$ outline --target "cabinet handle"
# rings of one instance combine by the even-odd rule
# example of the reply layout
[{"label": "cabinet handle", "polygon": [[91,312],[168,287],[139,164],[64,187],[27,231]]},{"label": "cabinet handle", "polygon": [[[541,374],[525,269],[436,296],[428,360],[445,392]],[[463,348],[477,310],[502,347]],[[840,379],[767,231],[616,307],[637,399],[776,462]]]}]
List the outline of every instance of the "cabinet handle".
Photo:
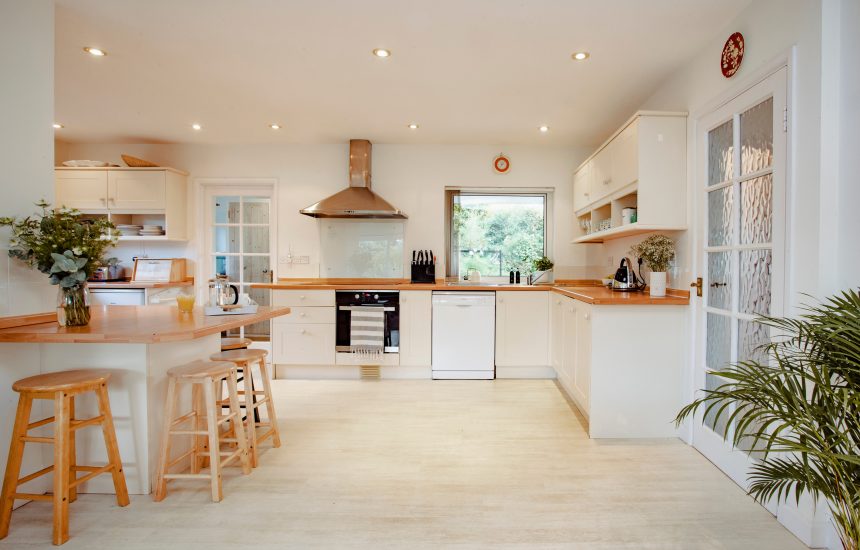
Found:
[{"label": "cabinet handle", "polygon": [[305,300],[306,297],[303,295],[301,295],[300,298],[300,300]]},{"label": "cabinet handle", "polygon": [[608,185],[611,181],[611,179],[608,179],[603,181],[603,185]]},{"label": "cabinet handle", "polygon": [[107,203],[106,199],[103,197],[104,198],[100,198],[101,203],[104,205],[108,204]]},{"label": "cabinet handle", "polygon": [[305,317],[306,315],[306,313],[302,312],[301,314],[300,312],[300,317]]},{"label": "cabinet handle", "polygon": [[111,204],[115,204],[115,198],[112,197],[108,199],[108,202]]},{"label": "cabinet handle", "polygon": [[591,317],[589,313],[586,313],[584,316],[585,320],[590,320]]},{"label": "cabinet handle", "polygon": [[308,332],[304,329],[301,329],[299,333],[303,335],[307,333]]}]

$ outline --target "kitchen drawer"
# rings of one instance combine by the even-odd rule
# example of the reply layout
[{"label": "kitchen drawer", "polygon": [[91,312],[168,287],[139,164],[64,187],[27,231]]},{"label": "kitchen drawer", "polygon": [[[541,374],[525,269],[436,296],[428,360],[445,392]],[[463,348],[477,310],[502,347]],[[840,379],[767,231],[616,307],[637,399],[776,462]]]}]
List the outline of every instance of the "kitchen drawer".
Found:
[{"label": "kitchen drawer", "polygon": [[273,362],[277,364],[296,365],[335,365],[335,338],[336,332],[334,324],[273,324],[272,330]]},{"label": "kitchen drawer", "polygon": [[336,365],[354,365],[358,366],[365,365],[398,366],[400,363],[399,353],[385,353],[378,357],[370,360],[360,354],[356,354],[345,352],[336,353]]},{"label": "kitchen drawer", "polygon": [[288,306],[292,307],[307,306],[335,306],[335,294],[334,290],[276,290],[273,291],[272,302],[274,306]]},{"label": "kitchen drawer", "polygon": [[274,318],[274,323],[279,324],[335,324],[336,315],[334,307],[303,307],[291,307],[291,313]]}]

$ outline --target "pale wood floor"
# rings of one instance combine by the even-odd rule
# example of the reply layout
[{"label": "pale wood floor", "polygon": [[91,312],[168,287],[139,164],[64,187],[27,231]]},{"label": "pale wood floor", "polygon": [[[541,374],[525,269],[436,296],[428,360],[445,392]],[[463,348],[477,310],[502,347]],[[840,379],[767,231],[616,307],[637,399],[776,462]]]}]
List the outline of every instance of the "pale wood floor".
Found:
[{"label": "pale wood floor", "polygon": [[[785,549],[806,548],[701,455],[679,441],[594,441],[587,439],[580,416],[574,413],[551,380],[486,382],[376,381],[274,381],[284,446],[263,451],[260,467],[245,478],[233,467],[225,478],[225,501],[211,504],[205,485],[175,481],[165,502],[153,503],[149,497],[132,497],[132,504],[123,510],[107,495],[82,495],[71,507],[71,538],[65,549],[242,548],[424,548],[741,549]],[[14,511],[10,535],[0,543],[0,548],[50,547],[51,521],[49,503],[35,502]]]}]

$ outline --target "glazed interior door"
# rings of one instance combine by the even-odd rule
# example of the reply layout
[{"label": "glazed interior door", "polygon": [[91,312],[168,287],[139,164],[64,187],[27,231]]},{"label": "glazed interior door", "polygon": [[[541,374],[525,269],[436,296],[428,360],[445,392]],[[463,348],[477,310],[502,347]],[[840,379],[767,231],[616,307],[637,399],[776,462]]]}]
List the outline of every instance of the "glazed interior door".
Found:
[{"label": "glazed interior door", "polygon": [[[209,217],[209,231],[208,246],[210,278],[217,274],[226,274],[232,284],[236,285],[242,293],[247,293],[258,305],[267,306],[271,305],[271,290],[251,288],[252,283],[267,283],[273,281],[274,253],[274,238],[271,190],[253,188],[235,187],[210,189],[207,194]],[[229,331],[230,336],[244,336],[257,341],[270,341],[271,323],[267,321]]]},{"label": "glazed interior door", "polygon": [[[703,296],[699,302],[697,326],[696,388],[714,389],[725,382],[709,372],[743,360],[768,361],[759,347],[769,341],[768,329],[754,321],[756,315],[782,315],[784,296],[786,201],[786,72],[783,68],[713,112],[697,121],[698,222],[698,268],[703,280]],[[747,488],[747,471],[756,457],[747,444],[737,448],[731,444],[735,426],[726,424],[729,414],[723,414],[717,422],[711,413],[705,418],[701,410],[694,424],[693,445],[742,487]],[[728,442],[722,438],[727,429]]]}]

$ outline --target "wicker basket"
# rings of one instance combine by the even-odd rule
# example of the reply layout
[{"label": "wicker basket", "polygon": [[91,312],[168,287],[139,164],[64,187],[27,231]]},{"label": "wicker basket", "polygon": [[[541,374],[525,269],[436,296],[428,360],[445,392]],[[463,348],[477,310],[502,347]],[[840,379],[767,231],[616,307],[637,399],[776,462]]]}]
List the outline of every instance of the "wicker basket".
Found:
[{"label": "wicker basket", "polygon": [[132,156],[124,154],[122,154],[121,157],[128,167],[158,167],[159,165],[150,161],[149,161]]}]

